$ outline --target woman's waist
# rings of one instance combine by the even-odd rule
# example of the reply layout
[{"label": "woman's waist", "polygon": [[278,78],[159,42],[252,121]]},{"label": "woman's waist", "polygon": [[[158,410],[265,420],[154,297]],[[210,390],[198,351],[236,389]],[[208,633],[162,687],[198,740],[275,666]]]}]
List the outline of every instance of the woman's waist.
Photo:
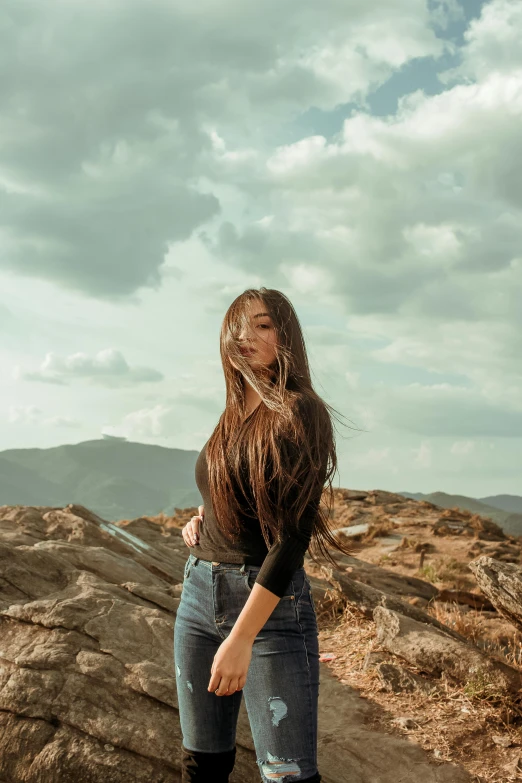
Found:
[{"label": "woman's waist", "polygon": [[189,556],[193,561],[197,560],[209,566],[220,566],[235,567],[239,569],[243,566],[261,567],[265,557],[261,558],[242,553],[234,555],[230,552],[224,552],[203,550],[197,545],[189,548]]},{"label": "woman's waist", "polygon": [[213,562],[241,565],[261,566],[268,553],[268,549],[263,539],[259,540],[253,540],[246,537],[232,542],[209,534],[200,529],[199,543],[189,547],[189,552],[202,560]]}]

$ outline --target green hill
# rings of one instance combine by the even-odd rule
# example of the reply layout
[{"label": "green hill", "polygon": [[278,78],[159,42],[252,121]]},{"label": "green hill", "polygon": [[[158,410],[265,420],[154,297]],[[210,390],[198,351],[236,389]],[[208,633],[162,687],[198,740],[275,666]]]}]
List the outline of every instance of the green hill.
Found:
[{"label": "green hill", "polygon": [[13,449],[0,452],[0,505],[40,505],[63,506],[69,503],[82,504],[105,519],[114,521],[163,512],[171,515],[175,507],[198,506],[202,501],[194,479],[194,467],[198,452],[138,443],[114,438],[105,438],[44,449]]}]

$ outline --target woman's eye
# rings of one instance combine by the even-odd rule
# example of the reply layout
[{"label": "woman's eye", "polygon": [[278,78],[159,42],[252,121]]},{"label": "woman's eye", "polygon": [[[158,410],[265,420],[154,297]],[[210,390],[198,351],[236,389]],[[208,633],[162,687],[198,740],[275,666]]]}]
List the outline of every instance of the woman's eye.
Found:
[{"label": "woman's eye", "polygon": [[267,324],[259,324],[258,326],[263,329],[268,329],[271,327]]}]

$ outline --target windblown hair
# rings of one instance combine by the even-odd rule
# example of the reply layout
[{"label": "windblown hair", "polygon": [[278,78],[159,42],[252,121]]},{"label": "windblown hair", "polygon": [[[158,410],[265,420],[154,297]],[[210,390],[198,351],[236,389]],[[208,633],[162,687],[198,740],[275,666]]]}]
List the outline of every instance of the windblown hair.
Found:
[{"label": "windblown hair", "polygon": [[[319,553],[334,566],[340,567],[327,549],[334,548],[345,554],[351,553],[332,533],[330,527],[334,497],[332,483],[337,467],[334,431],[329,411],[334,411],[313,389],[306,349],[299,319],[289,299],[278,290],[264,288],[247,289],[232,302],[225,315],[220,333],[220,350],[226,385],[226,406],[207,444],[209,484],[215,518],[223,533],[233,540],[240,532],[240,513],[258,519],[267,548],[291,534],[299,535],[299,521],[304,511],[316,516],[308,553],[315,562]],[[276,332],[275,358],[270,366],[252,367],[239,349],[239,336],[243,326],[252,330],[246,306],[253,301],[259,301],[270,316]],[[243,375],[260,396],[261,403],[246,417],[245,384]],[[250,511],[235,498],[238,487]]]}]

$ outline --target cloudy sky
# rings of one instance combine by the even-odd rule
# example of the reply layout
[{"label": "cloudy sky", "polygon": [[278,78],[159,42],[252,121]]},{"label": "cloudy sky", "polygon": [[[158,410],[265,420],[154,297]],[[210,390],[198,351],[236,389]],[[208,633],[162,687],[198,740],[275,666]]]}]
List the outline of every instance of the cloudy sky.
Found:
[{"label": "cloudy sky", "polygon": [[52,446],[117,435],[140,442],[198,450],[213,429],[225,401],[218,340],[221,321],[230,302],[247,287],[263,285],[283,291],[292,300],[304,329],[316,390],[346,419],[338,426],[339,486],[428,492],[437,490],[479,496],[497,493],[522,494],[522,47],[522,3],[511,0],[294,0],[141,0],[4,0],[0,26],[0,449]]}]

